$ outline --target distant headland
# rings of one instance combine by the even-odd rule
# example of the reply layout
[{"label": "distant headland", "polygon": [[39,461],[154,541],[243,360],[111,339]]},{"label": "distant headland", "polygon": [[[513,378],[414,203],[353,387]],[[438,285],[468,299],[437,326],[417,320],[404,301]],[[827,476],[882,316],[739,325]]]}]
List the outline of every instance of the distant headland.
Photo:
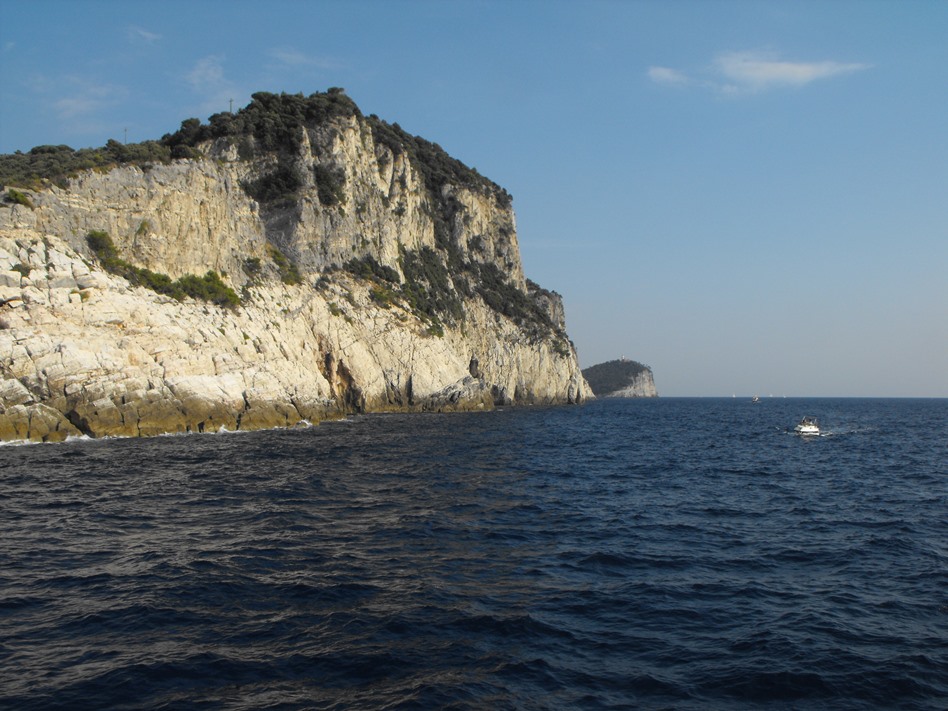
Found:
[{"label": "distant headland", "polygon": [[628,398],[651,397],[658,397],[658,393],[655,385],[651,368],[638,362],[624,358],[606,362],[584,369],[582,373],[596,397],[623,397]]}]

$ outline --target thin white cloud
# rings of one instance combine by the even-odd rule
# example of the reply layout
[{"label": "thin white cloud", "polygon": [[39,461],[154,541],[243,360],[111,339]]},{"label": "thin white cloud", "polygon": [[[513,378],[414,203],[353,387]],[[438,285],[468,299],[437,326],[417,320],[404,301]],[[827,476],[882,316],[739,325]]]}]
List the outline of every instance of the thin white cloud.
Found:
[{"label": "thin white cloud", "polygon": [[162,39],[162,35],[154,33],[137,26],[129,26],[126,30],[127,37],[130,42],[143,42],[147,44],[152,44]]},{"label": "thin white cloud", "polygon": [[53,107],[61,119],[74,119],[80,116],[86,116],[115,105],[127,95],[127,90],[123,87],[105,84],[93,84],[81,79],[73,77],[65,81],[74,88],[53,101]]},{"label": "thin white cloud", "polygon": [[860,63],[844,63],[833,61],[809,62],[796,62],[781,60],[770,53],[752,52],[726,52],[715,57],[713,64],[715,72],[725,79],[724,87],[733,87],[739,90],[754,92],[787,86],[798,87],[820,80],[854,73],[869,68],[869,65]]},{"label": "thin white cloud", "polygon": [[671,68],[656,66],[650,66],[647,72],[648,76],[653,82],[666,85],[681,86],[689,84],[691,80],[683,72]]},{"label": "thin white cloud", "polygon": [[870,64],[829,61],[807,62],[783,60],[771,52],[746,51],[742,52],[723,52],[714,57],[706,74],[691,75],[679,69],[656,66],[649,67],[647,74],[650,80],[658,84],[669,86],[701,86],[723,94],[735,96],[756,93],[773,89],[804,86],[817,81],[851,74],[871,68]]},{"label": "thin white cloud", "polygon": [[54,107],[61,118],[73,118],[79,115],[87,114],[93,112],[102,106],[101,102],[89,97],[64,97],[54,102]]},{"label": "thin white cloud", "polygon": [[218,89],[227,82],[224,76],[223,63],[223,57],[218,55],[211,55],[200,59],[188,73],[185,78],[194,90],[200,92]]},{"label": "thin white cloud", "polygon": [[202,114],[216,113],[228,110],[231,100],[244,96],[245,92],[239,89],[226,75],[224,69],[225,56],[220,55],[209,55],[198,60],[191,70],[186,74],[184,78],[194,92],[200,96],[200,102],[195,109]]}]

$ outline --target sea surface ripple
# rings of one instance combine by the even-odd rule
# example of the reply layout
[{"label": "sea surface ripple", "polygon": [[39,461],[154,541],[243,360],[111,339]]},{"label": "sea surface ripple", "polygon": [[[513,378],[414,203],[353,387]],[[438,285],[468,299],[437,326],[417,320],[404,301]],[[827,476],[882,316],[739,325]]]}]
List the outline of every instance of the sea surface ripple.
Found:
[{"label": "sea surface ripple", "polygon": [[[742,399],[601,400],[580,407],[511,409],[478,414],[358,416],[305,429],[0,447],[0,707],[12,709],[943,709],[948,707],[948,400],[805,400],[764,398],[758,405]],[[804,413],[821,417],[825,436],[804,438],[787,432]]]}]

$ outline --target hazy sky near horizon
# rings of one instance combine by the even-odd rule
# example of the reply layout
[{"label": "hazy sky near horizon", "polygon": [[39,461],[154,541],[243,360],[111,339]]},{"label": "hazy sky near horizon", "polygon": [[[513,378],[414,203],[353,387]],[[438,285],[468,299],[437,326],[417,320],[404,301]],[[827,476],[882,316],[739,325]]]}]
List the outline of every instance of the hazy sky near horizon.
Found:
[{"label": "hazy sky near horizon", "polygon": [[236,0],[0,1],[0,154],[49,143],[99,147],[111,138],[137,142],[175,131],[182,120],[245,106],[255,91],[309,93],[342,86],[360,108],[436,143],[512,193],[526,275],[564,296],[568,328],[584,367],[623,356],[651,365],[661,395],[948,396],[948,1],[629,1],[431,0],[259,1]]}]

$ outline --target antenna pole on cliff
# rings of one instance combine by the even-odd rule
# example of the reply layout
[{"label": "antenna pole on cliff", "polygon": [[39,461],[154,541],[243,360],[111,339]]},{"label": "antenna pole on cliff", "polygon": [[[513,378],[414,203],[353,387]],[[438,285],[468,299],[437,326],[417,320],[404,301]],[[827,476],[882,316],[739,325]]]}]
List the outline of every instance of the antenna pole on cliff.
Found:
[{"label": "antenna pole on cliff", "polygon": [[124,139],[123,143],[127,145],[127,130],[128,132],[127,126],[124,130]]},{"label": "antenna pole on cliff", "polygon": [[229,101],[230,107],[229,111],[232,115],[233,111],[233,100],[232,97]]}]

